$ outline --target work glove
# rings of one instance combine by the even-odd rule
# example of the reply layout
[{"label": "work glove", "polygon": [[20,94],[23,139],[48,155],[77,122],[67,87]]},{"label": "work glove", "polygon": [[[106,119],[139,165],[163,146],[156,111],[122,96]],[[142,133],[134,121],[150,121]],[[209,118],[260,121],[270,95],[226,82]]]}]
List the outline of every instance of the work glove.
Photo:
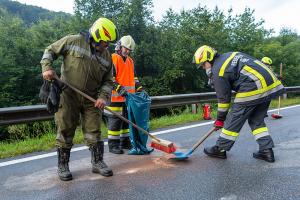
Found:
[{"label": "work glove", "polygon": [[224,121],[218,120],[217,119],[214,123],[214,128],[215,126],[216,130],[218,130],[222,128],[223,128],[224,124]]},{"label": "work glove", "polygon": [[48,96],[46,104],[47,108],[47,111],[51,114],[53,114],[57,112],[59,107],[60,97],[60,95],[62,91],[62,85],[61,85],[55,80],[51,82],[49,95]]},{"label": "work glove", "polygon": [[125,97],[127,95],[127,91],[126,91],[125,87],[121,86],[119,86],[116,91],[117,91],[120,96]]},{"label": "work glove", "polygon": [[42,103],[46,104],[47,102],[48,97],[49,95],[51,84],[51,82],[47,80],[43,80],[43,84],[40,89],[39,96],[40,99]]},{"label": "work glove", "polygon": [[136,91],[136,92],[140,92],[144,91],[143,87],[139,87]]}]

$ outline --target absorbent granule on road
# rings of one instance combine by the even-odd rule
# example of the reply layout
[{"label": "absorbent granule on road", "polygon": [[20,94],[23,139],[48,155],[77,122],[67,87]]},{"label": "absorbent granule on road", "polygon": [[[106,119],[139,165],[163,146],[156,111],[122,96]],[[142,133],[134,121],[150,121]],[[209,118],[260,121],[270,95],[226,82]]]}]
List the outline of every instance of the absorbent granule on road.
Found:
[{"label": "absorbent granule on road", "polygon": [[138,162],[136,162],[134,166],[128,165],[123,167],[125,168],[125,169],[121,171],[117,172],[117,174],[133,174],[156,170],[163,169],[172,168],[177,166],[173,163],[169,162],[169,161],[167,158],[163,157],[156,157],[158,158],[153,158],[145,160]]},{"label": "absorbent granule on road", "polygon": [[167,168],[176,167],[175,163],[170,162],[169,156],[171,155],[167,154],[163,157],[153,159],[153,163],[156,165]]}]

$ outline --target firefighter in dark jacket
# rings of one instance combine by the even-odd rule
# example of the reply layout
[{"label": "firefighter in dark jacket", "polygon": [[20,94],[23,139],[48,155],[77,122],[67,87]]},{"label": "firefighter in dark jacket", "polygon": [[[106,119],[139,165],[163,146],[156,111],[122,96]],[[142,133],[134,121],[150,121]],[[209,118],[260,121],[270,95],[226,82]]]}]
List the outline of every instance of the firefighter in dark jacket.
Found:
[{"label": "firefighter in dark jacket", "polygon": [[117,39],[117,30],[114,24],[109,19],[103,18],[99,18],[88,31],[75,35],[69,35],[55,42],[46,48],[41,61],[43,76],[44,79],[49,80],[53,79],[56,75],[51,64],[60,56],[64,57],[61,69],[61,78],[70,84],[96,99],[96,102],[94,103],[78,94],[70,88],[65,88],[60,97],[60,103],[58,111],[55,115],[55,121],[58,129],[57,132],[56,142],[58,158],[58,175],[61,180],[67,181],[72,179],[72,175],[69,169],[70,150],[73,145],[73,138],[80,119],[85,141],[91,153],[92,172],[99,173],[104,176],[112,176],[113,172],[106,164],[103,160],[104,146],[101,136],[100,130],[101,110],[110,100],[111,92],[113,86],[112,71],[112,61],[111,56],[107,48],[109,43]]},{"label": "firefighter in dark jacket", "polygon": [[[128,54],[135,49],[135,42],[130,35],[126,35],[121,38],[117,43],[115,48],[116,52],[112,56],[113,63],[114,65],[113,70],[114,88],[112,92],[111,101],[109,108],[114,111],[117,112],[127,118],[128,117],[127,108],[125,102],[126,101],[125,97],[127,93],[133,93],[141,91],[143,89],[138,79],[135,74],[134,61]],[[124,153],[123,149],[130,149],[131,145],[129,134],[129,129],[128,124],[117,117],[111,114],[106,112],[108,119],[108,140],[109,152],[116,154],[122,154]]]},{"label": "firefighter in dark jacket", "polygon": [[[222,128],[221,133],[215,145],[204,149],[204,153],[209,156],[226,159],[226,151],[229,151],[235,142],[243,125],[247,119],[253,135],[259,146],[258,152],[253,153],[253,157],[259,159],[269,162],[275,162],[273,150],[274,144],[264,121],[271,99],[278,96],[283,93],[284,87],[271,70],[264,64],[260,61],[246,54],[239,52],[230,52],[222,54],[217,53],[212,47],[204,45],[199,48],[194,55],[194,63],[206,70],[206,74],[213,85],[217,94],[218,104],[217,120],[215,121],[214,125],[217,130]],[[231,98],[232,90],[237,92],[232,104]]]},{"label": "firefighter in dark jacket", "polygon": [[282,76],[275,73],[273,69],[272,64],[273,63],[271,58],[267,57],[263,57],[261,60],[261,62],[268,66],[280,81],[282,81]]}]

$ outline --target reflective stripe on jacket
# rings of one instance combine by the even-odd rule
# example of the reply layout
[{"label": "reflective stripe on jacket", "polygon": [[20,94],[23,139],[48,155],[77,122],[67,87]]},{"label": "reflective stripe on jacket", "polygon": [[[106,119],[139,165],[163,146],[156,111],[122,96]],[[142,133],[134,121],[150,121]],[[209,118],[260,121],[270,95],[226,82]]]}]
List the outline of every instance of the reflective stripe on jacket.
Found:
[{"label": "reflective stripe on jacket", "polygon": [[231,92],[232,90],[236,92],[234,103],[253,105],[268,101],[273,98],[279,95],[283,92],[284,87],[273,72],[264,64],[258,60],[246,54],[238,52],[231,52],[223,54],[217,54],[212,67],[213,81],[218,100],[218,116],[219,120],[225,120],[231,100]]},{"label": "reflective stripe on jacket", "polygon": [[[132,59],[128,56],[124,62],[123,57],[115,53],[113,54],[112,55],[112,60],[114,65],[115,71],[115,82],[119,85],[125,87],[126,91],[130,93],[135,93],[135,81],[134,64]],[[112,90],[111,102],[125,102],[125,98],[119,95],[116,91],[117,90]],[[117,89],[119,88],[114,88]]]}]

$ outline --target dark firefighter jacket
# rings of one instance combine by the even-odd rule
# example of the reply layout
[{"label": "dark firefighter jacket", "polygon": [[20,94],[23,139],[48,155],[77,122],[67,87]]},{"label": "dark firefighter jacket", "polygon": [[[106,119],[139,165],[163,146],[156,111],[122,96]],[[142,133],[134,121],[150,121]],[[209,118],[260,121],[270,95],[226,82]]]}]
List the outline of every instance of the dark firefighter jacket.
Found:
[{"label": "dark firefighter jacket", "polygon": [[223,54],[217,54],[212,67],[212,77],[218,100],[218,120],[225,120],[227,114],[230,106],[232,90],[236,92],[236,95],[234,99],[234,103],[248,105],[254,105],[269,101],[283,92],[284,87],[273,72],[264,64],[260,61],[246,54],[238,52],[230,52]]}]

